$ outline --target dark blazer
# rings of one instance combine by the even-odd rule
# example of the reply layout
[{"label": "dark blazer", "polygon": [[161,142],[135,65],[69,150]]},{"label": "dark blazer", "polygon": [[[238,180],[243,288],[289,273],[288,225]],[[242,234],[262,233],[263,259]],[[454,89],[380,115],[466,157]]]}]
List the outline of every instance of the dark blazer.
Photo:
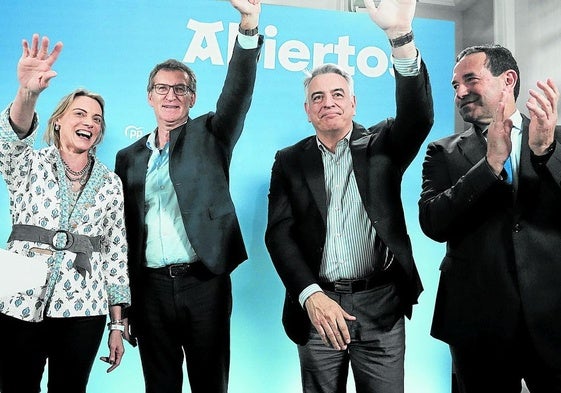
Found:
[{"label": "dark blazer", "polygon": [[429,144],[423,170],[423,187],[419,203],[420,223],[425,234],[434,240],[447,243],[446,254],[440,266],[440,278],[431,332],[433,336],[452,345],[478,343],[483,344],[489,340],[512,339],[524,320],[536,347],[548,359],[558,365],[561,355],[561,165],[560,129],[556,130],[556,147],[550,158],[545,162],[532,155],[528,145],[528,118],[523,116],[522,142],[517,190],[494,175],[485,160],[486,143],[481,134],[472,128],[460,134],[451,136]]},{"label": "dark blazer", "polygon": [[[186,233],[195,251],[205,266],[214,274],[228,273],[247,258],[246,252],[234,206],[229,189],[229,168],[233,149],[241,134],[247,112],[250,106],[255,82],[257,63],[262,43],[262,36],[257,49],[244,50],[236,42],[222,91],[217,102],[216,111],[191,119],[170,133],[170,157],[169,170],[179,204]],[[132,306],[142,290],[139,278],[140,271],[145,264],[146,228],[150,223],[145,223],[145,185],[147,165],[151,152],[146,146],[148,135],[117,153],[115,171],[122,179],[124,190],[126,227],[127,231],[129,271],[131,280]]]},{"label": "dark blazer", "polygon": [[[395,119],[389,118],[368,129],[354,123],[350,143],[354,171],[360,195],[368,215],[379,237],[395,257],[398,265],[400,288],[405,313],[410,317],[412,305],[416,303],[422,287],[413,258],[410,240],[407,233],[401,198],[401,184],[403,173],[416,155],[431,128],[433,121],[433,105],[430,85],[426,67],[422,63],[420,75],[413,77],[403,77],[396,72],[396,88],[397,114]],[[265,239],[273,263],[287,290],[283,314],[283,324],[288,335],[294,342],[302,344],[306,343],[311,321],[298,302],[299,293],[308,286],[319,281],[319,272],[326,235],[327,212],[326,195],[322,160],[316,141],[316,136],[311,136],[277,153],[272,170],[269,199],[268,224]],[[373,302],[373,307],[384,307]]]}]

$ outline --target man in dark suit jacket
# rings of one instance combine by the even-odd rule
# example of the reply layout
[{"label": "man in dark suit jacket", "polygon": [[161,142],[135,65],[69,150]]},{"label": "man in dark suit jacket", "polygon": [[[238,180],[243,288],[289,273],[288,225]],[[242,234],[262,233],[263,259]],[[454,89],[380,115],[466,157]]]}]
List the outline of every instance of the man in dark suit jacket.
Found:
[{"label": "man in dark suit jacket", "polygon": [[305,109],[317,134],[278,152],[272,170],[266,243],[273,262],[287,290],[282,322],[288,335],[298,345],[304,392],[341,392],[345,390],[349,361],[352,366],[358,392],[403,392],[404,314],[410,317],[422,286],[413,258],[401,201],[401,181],[404,172],[417,153],[433,123],[432,97],[427,72],[414,44],[411,26],[416,1],[401,2],[397,9],[376,8],[372,1],[366,1],[371,17],[386,33],[390,41],[396,69],[397,115],[367,129],[353,122],[356,104],[351,77],[336,65],[328,64],[316,68],[304,83],[306,90]]},{"label": "man in dark suit jacket", "polygon": [[423,169],[423,188],[419,204],[421,225],[425,233],[434,240],[447,243],[446,255],[440,267],[441,273],[431,334],[449,344],[461,393],[520,392],[523,377],[531,392],[561,392],[561,150],[558,146],[561,135],[556,127],[559,92],[551,80],[536,83],[542,93],[530,89],[530,98],[526,105],[530,120],[515,108],[520,84],[518,66],[509,50],[500,46],[478,46],[467,48],[458,55],[452,82],[455,92],[455,102],[464,120],[473,126],[464,132],[430,143]]},{"label": "man in dark suit jacket", "polygon": [[257,34],[260,6],[259,0],[230,0],[241,15],[240,30],[229,65],[223,89],[217,103],[216,110],[191,120],[188,114],[196,99],[196,81],[193,70],[174,59],[157,65],[150,74],[148,85],[148,100],[157,118],[157,130],[117,153],[116,172],[123,180],[132,300],[130,323],[138,340],[147,392],[181,392],[183,359],[185,354],[191,391],[195,393],[227,392],[230,352],[231,283],[229,273],[247,258],[240,228],[229,189],[229,167],[233,149],[240,136],[251,101],[262,37]]}]

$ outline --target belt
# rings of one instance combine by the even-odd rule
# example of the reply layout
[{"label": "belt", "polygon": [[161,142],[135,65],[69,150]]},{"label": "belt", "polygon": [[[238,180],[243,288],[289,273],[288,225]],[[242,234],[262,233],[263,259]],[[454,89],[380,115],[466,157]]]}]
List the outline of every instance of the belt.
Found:
[{"label": "belt", "polygon": [[172,264],[157,268],[147,268],[148,272],[167,276],[173,278],[185,276],[189,276],[201,271],[203,264],[199,261],[188,263],[180,263]]},{"label": "belt", "polygon": [[19,224],[14,224],[8,242],[15,240],[35,242],[46,244],[50,246],[56,251],[63,251],[67,250],[75,253],[76,255],[74,262],[74,266],[81,275],[85,277],[85,271],[89,272],[91,277],[91,268],[90,259],[93,252],[100,252],[101,248],[101,236],[92,237],[85,235],[76,234],[66,230],[49,230],[38,226]]},{"label": "belt", "polygon": [[357,279],[353,280],[349,279],[343,279],[332,282],[322,282],[318,284],[322,289],[333,292],[345,294],[350,294],[367,290],[389,283],[393,281],[393,276],[388,272],[378,272],[364,279]]}]

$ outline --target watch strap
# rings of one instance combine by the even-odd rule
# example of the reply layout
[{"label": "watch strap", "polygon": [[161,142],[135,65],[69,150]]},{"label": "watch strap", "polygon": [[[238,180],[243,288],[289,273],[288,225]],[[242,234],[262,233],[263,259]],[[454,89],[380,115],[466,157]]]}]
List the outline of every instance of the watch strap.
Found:
[{"label": "watch strap", "polygon": [[414,37],[412,30],[408,33],[393,39],[389,39],[390,44],[392,48],[397,48],[405,45],[413,41]]},{"label": "watch strap", "polygon": [[247,36],[254,36],[258,34],[258,26],[252,29],[242,29],[241,25],[240,25],[238,30],[239,32],[240,33]]}]

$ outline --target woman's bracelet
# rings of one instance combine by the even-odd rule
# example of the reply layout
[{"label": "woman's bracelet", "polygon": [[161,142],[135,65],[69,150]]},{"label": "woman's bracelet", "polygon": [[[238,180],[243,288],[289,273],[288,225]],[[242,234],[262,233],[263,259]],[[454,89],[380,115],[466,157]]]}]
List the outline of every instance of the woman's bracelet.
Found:
[{"label": "woman's bracelet", "polygon": [[120,331],[120,332],[124,333],[125,329],[124,323],[123,320],[116,320],[109,322],[107,325],[109,331],[116,330]]}]

